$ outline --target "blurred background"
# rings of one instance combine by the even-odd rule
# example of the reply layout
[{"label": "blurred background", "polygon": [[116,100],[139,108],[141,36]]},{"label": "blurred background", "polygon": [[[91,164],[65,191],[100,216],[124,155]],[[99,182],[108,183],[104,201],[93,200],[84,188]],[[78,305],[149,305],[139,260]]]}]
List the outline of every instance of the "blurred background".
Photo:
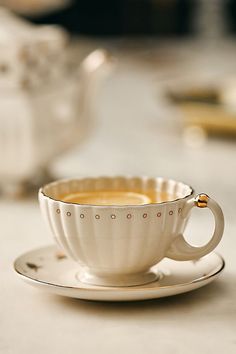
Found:
[{"label": "blurred background", "polygon": [[[22,184],[49,169],[55,168],[55,156],[73,146],[77,163],[70,164],[69,155],[56,175],[105,173],[180,174],[183,168],[189,168],[186,159],[191,153],[191,166],[195,155],[202,157],[196,164],[206,158],[206,150],[211,149],[216,137],[220,140],[218,155],[223,153],[225,145],[232,144],[236,130],[235,118],[236,110],[235,50],[236,14],[236,1],[208,0],[136,0],[114,1],[102,0],[1,0],[0,47],[1,123],[8,119],[8,126],[3,129],[2,139],[6,141],[3,159],[8,165],[0,174],[10,181]],[[9,141],[15,140],[10,136],[16,124],[36,127],[28,134],[28,147],[35,151],[28,157],[28,166],[20,166],[15,162],[14,149]],[[81,72],[83,58],[97,48],[103,48],[113,57],[111,70],[111,58],[101,59],[105,64],[106,79]],[[15,114],[14,110],[5,107],[17,102],[22,124],[9,122]],[[164,146],[170,154],[171,170],[166,169],[166,159],[157,152]],[[53,109],[48,106],[51,95],[56,96],[52,114],[39,113],[39,106],[45,105],[45,111]],[[171,146],[180,149],[179,155],[187,154],[183,162],[172,158]],[[83,92],[71,92],[71,77],[77,75],[77,84]],[[40,131],[47,128],[54,131],[47,132],[48,139],[42,140]],[[45,162],[36,150],[42,150],[49,156]],[[76,143],[80,142],[83,134],[85,143],[76,150]],[[38,119],[47,121],[40,129]],[[24,103],[18,98],[24,91]],[[17,130],[23,141],[27,138]],[[54,128],[59,120],[61,128]],[[66,85],[70,86],[66,91],[61,88]],[[52,87],[48,89],[48,76]],[[41,91],[49,90],[43,97]],[[7,158],[6,145],[10,151]],[[98,152],[103,158],[98,160]],[[85,112],[80,112],[82,105]],[[198,152],[190,149],[199,148]],[[45,144],[51,146],[46,149]]]},{"label": "blurred background", "polygon": [[0,155],[1,160],[0,175],[1,190],[6,202],[9,198],[27,198],[28,189],[36,189],[45,181],[62,177],[121,174],[163,176],[185,181],[194,186],[197,191],[206,191],[220,202],[232,218],[234,201],[236,137],[236,0],[127,0],[123,1],[61,0],[1,0],[0,25]]}]

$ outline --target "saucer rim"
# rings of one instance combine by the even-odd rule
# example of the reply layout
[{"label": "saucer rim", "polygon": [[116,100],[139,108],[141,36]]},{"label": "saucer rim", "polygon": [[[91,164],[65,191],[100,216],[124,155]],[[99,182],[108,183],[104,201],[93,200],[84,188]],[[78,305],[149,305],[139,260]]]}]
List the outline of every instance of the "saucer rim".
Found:
[{"label": "saucer rim", "polygon": [[[63,285],[56,284],[41,280],[35,279],[28,275],[24,274],[17,269],[17,263],[19,260],[21,258],[32,252],[50,248],[55,248],[56,250],[56,245],[49,245],[46,246],[35,248],[24,253],[17,257],[13,263],[13,267],[15,271],[18,275],[24,279],[29,280],[35,283],[39,283],[40,285],[44,285],[52,287],[56,287],[60,289],[69,289],[78,290],[86,292],[92,292],[96,291],[101,292],[108,292],[121,291],[128,290],[132,292],[140,291],[141,289],[151,291],[156,291],[158,287],[146,287],[142,288],[139,286],[114,287],[108,286],[89,285],[92,287],[86,287]],[[189,282],[171,285],[159,286],[159,289],[170,289],[184,287],[202,282],[207,281],[218,276],[225,269],[226,263],[222,255],[214,251],[205,256],[200,258],[201,259],[207,257],[211,254],[215,254],[219,258],[221,262],[221,266],[218,270],[213,273],[201,277]]]}]

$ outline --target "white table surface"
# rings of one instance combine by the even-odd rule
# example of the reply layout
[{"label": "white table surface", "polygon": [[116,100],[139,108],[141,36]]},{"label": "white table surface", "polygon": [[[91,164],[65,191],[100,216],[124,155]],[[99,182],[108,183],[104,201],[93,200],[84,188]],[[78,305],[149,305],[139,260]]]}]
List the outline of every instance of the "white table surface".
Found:
[{"label": "white table surface", "polygon": [[[236,143],[233,141],[210,139],[199,149],[189,148],[183,143],[179,121],[161,108],[156,97],[156,68],[146,70],[145,65],[138,66],[131,61],[123,59],[119,62],[117,68],[107,80],[101,93],[93,130],[86,141],[76,149],[56,161],[54,171],[57,176],[131,174],[170,177],[187,182],[195,187],[196,192],[206,192],[220,203],[224,211],[226,224],[224,237],[217,249],[226,259],[226,270],[219,279],[206,287],[191,293],[170,298],[132,303],[96,303],[64,298],[45,293],[22,282],[13,271],[12,264],[15,258],[25,251],[52,243],[52,239],[42,221],[36,198],[31,198],[19,201],[0,200],[1,229],[0,276],[1,280],[0,293],[0,354],[55,353],[60,354],[121,353],[134,354],[153,353],[171,354],[208,353],[236,353],[236,224],[236,188],[235,184],[236,170]],[[204,242],[209,238],[213,223],[210,213],[195,209],[188,230],[189,238],[196,242]]]}]

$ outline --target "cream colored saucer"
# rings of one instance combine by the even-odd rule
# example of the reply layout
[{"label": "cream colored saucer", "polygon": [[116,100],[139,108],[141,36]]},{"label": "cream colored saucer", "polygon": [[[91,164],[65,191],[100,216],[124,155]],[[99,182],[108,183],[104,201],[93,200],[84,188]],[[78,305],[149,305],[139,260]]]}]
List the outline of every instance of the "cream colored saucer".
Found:
[{"label": "cream colored saucer", "polygon": [[78,280],[78,274],[80,266],[59,253],[56,246],[47,246],[47,247],[36,249],[24,254],[17,258],[14,264],[14,268],[24,281],[37,287],[55,294],[81,299],[101,301],[130,301],[150,299],[165,297],[187,292],[201,287],[213,281],[222,271],[225,265],[224,259],[216,253],[212,253],[196,261],[190,261],[178,262],[166,258],[153,268],[158,269],[160,276],[159,280],[142,286],[124,287],[120,288],[116,287],[111,287],[93,286],[83,283]]}]

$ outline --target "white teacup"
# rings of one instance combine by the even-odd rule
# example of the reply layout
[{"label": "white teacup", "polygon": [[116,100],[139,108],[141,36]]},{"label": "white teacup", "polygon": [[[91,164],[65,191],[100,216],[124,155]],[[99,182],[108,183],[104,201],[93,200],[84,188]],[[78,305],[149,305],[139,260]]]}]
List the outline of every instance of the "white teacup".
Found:
[{"label": "white teacup", "polygon": [[[224,218],[220,206],[212,199],[205,194],[199,194],[195,198],[193,188],[183,183],[161,178],[133,177],[98,177],[57,181],[44,186],[39,190],[39,198],[42,212],[57,242],[67,255],[79,263],[83,267],[78,276],[81,281],[91,284],[109,286],[130,286],[144,284],[156,280],[159,275],[150,268],[166,257],[180,261],[197,259],[209,253],[217,246],[221,239],[224,227]],[[208,207],[213,213],[215,220],[215,228],[212,238],[207,244],[201,247],[195,247],[187,243],[183,236],[184,231],[191,209],[196,206],[201,208]]]}]

